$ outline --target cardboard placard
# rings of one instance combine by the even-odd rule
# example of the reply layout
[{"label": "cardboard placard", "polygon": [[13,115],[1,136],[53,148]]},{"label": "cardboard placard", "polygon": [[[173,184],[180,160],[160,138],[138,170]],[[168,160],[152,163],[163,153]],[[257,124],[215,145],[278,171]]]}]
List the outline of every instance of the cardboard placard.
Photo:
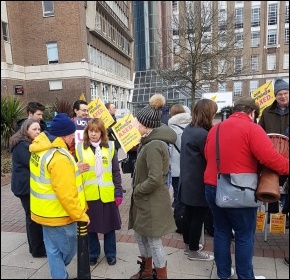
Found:
[{"label": "cardboard placard", "polygon": [[286,225],[286,215],[281,213],[273,214],[271,212],[270,217],[270,232],[275,234],[276,233],[278,234],[285,233]]},{"label": "cardboard placard", "polygon": [[257,212],[256,230],[257,231],[264,231],[265,221],[265,212]]}]

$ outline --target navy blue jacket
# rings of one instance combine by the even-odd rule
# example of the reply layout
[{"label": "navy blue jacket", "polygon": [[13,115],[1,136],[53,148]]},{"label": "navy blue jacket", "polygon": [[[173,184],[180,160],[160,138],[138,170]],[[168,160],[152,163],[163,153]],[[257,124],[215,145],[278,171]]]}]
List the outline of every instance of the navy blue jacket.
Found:
[{"label": "navy blue jacket", "polygon": [[12,172],[11,185],[11,189],[15,196],[18,197],[26,195],[30,195],[30,171],[29,164],[30,158],[29,145],[32,144],[28,141],[20,141],[16,146],[12,148]]}]

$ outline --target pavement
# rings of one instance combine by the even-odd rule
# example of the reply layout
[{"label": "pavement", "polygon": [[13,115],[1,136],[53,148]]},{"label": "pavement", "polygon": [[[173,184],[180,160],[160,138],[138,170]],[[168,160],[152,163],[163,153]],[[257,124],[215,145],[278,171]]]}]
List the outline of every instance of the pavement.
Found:
[{"label": "pavement", "polygon": [[[25,224],[25,216],[19,199],[15,197],[11,191],[10,182],[10,176],[1,177],[1,279],[49,279],[50,277],[47,258],[33,258],[28,251]],[[106,261],[103,250],[96,265],[91,267],[91,279],[128,279],[138,271],[137,258],[139,254],[138,246],[135,242],[133,230],[128,230],[128,216],[132,191],[130,174],[122,174],[123,187],[125,191],[122,204],[119,206],[122,222],[122,228],[116,232],[117,240],[117,263],[113,266],[109,266]],[[284,264],[284,257],[289,257],[289,230],[284,234],[274,234],[257,231],[255,235],[254,257],[253,262],[255,275],[262,275],[269,279],[289,279],[289,267]],[[182,239],[182,235],[174,232],[163,237],[163,244],[165,248],[167,263],[168,279],[217,279],[215,261],[189,261],[183,252],[184,246]],[[204,251],[213,255],[213,237],[205,233],[201,241],[204,245]],[[71,278],[77,277],[77,260],[76,256],[68,267],[68,271]],[[235,269],[234,250],[234,242],[232,242],[232,254],[233,266]],[[120,149],[119,154],[120,159],[126,156],[124,152]],[[100,243],[104,237],[100,234]],[[237,279],[236,273],[232,278]],[[169,189],[172,197],[172,188]]]}]

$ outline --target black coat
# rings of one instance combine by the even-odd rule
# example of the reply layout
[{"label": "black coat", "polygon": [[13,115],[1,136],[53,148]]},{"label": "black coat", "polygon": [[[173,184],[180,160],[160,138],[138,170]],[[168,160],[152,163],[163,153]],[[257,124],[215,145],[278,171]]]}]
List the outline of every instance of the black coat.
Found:
[{"label": "black coat", "polygon": [[11,185],[11,189],[15,196],[19,197],[25,195],[30,195],[30,171],[29,164],[30,158],[29,145],[32,144],[28,141],[20,141],[12,150],[12,172]]},{"label": "black coat", "polygon": [[206,167],[206,161],[204,155],[204,149],[208,132],[205,128],[195,127],[188,125],[184,128],[181,140],[180,166],[179,193],[179,198],[181,202],[187,205],[194,206],[209,206],[205,197],[204,172]]},{"label": "black coat", "polygon": [[[25,119],[22,119],[18,121],[17,121],[15,129],[15,132],[17,132],[20,128],[23,123],[27,118],[23,118]],[[40,122],[40,128],[41,132],[45,131],[45,130],[47,131],[48,130],[47,127],[46,122],[42,120]]]},{"label": "black coat", "polygon": [[110,141],[114,141],[115,145],[116,150],[117,149],[121,148],[121,145],[118,140],[114,133],[114,132],[112,128],[112,127],[116,122],[117,121],[115,116],[112,115],[113,119],[114,119],[114,123],[108,128],[107,127],[108,137]]}]

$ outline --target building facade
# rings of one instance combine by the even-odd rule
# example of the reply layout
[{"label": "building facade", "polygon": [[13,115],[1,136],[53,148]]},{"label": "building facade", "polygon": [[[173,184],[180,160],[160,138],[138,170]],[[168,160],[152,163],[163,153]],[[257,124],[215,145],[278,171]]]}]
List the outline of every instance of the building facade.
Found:
[{"label": "building facade", "polygon": [[[190,106],[191,92],[186,89],[176,89],[175,84],[164,81],[156,73],[156,65],[151,63],[150,38],[159,37],[149,27],[149,21],[154,22],[150,17],[150,9],[156,10],[151,15],[158,14],[157,18],[162,20],[162,15],[171,15],[172,26],[159,24],[157,19],[154,24],[164,32],[171,30],[172,57],[170,50],[167,56],[173,63],[162,64],[167,68],[171,66],[176,67],[180,53],[181,42],[180,31],[174,25],[174,18],[181,22],[187,20],[188,27],[186,36],[197,31],[198,24],[196,20],[194,24],[188,23],[188,17],[180,11],[187,13],[197,5],[204,5],[211,8],[210,14],[213,16],[203,23],[208,30],[201,39],[215,37],[210,33],[221,29],[225,36],[232,38],[234,46],[226,52],[226,56],[231,57],[231,65],[227,65],[227,73],[231,68],[234,74],[230,77],[225,77],[223,81],[207,77],[196,85],[195,99],[198,100],[202,97],[202,93],[215,92],[228,92],[233,95],[233,101],[242,96],[249,96],[251,92],[267,82],[275,80],[279,76],[289,83],[289,1],[171,1],[171,7],[168,6],[169,1],[156,1],[154,8],[147,7],[147,1],[134,1],[134,28],[136,55],[136,70],[134,78],[134,86],[133,103],[145,104],[153,93],[162,91],[169,104],[178,103]],[[215,61],[216,65],[212,64],[209,58],[204,63],[206,67],[201,68],[202,75],[210,74],[215,75],[210,71],[219,71],[218,63],[222,64],[223,61]],[[164,38],[158,49],[163,51],[166,40]],[[221,18],[226,19],[227,24],[232,23],[226,29]],[[163,2],[167,2],[167,9],[161,9]],[[160,58],[156,56],[155,61]],[[205,18],[201,15],[201,20]],[[160,2],[158,7],[157,2]]]},{"label": "building facade", "polygon": [[1,1],[1,95],[13,95],[23,100],[23,102],[36,101],[46,104],[53,104],[57,98],[75,102],[83,92],[88,102],[99,96],[103,102],[113,101],[117,109],[126,110],[132,97],[134,60],[132,1]]},{"label": "building facade", "polygon": [[[226,66],[224,70],[233,72],[231,77],[226,77],[223,82],[217,79],[206,81],[206,79],[199,84],[199,91],[196,95],[197,99],[201,97],[201,93],[214,92],[232,92],[233,97],[233,101],[242,96],[249,96],[251,92],[267,82],[275,80],[278,76],[289,82],[289,1],[177,1],[173,1],[173,17],[179,17],[180,22],[184,17],[181,10],[190,11],[196,9],[198,4],[206,8],[200,8],[201,14],[209,8],[211,9],[211,18],[208,18],[207,22],[201,23],[202,28],[207,29],[201,36],[201,44],[205,45],[212,40],[208,46],[214,49],[214,39],[220,40],[220,34],[224,35],[227,39],[227,43],[232,40],[233,45],[226,49],[225,55],[231,59],[231,63]],[[205,77],[218,76],[219,67],[221,63],[216,67],[214,59],[208,59],[200,69],[201,71],[197,75],[204,75]],[[179,43],[181,39],[177,29],[174,36]],[[177,50],[177,55],[181,54]],[[216,32],[220,32],[218,36]]]}]

